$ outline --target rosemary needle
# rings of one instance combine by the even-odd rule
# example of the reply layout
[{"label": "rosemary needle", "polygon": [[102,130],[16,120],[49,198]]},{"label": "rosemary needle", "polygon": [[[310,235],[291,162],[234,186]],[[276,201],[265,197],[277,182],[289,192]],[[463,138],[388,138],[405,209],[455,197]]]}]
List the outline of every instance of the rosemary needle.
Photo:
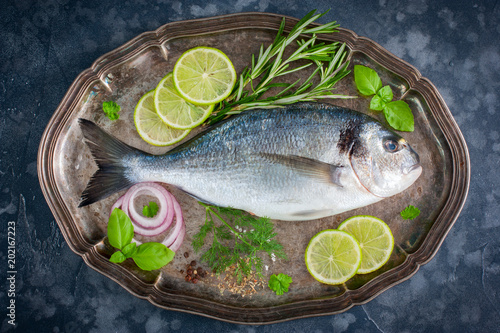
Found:
[{"label": "rosemary needle", "polygon": [[[310,25],[326,13],[315,15],[315,11],[311,11],[294,26],[287,36],[284,37],[285,19],[283,19],[275,39],[266,49],[262,44],[258,56],[252,55],[251,66],[245,68],[228,98],[217,106],[215,111],[208,121],[211,125],[230,115],[237,114],[249,109],[282,107],[292,103],[329,98],[355,98],[351,96],[333,93],[335,84],[349,74],[347,56],[347,51],[345,45],[337,42],[331,43],[317,43],[317,34],[323,34],[332,33],[339,26],[336,22],[332,22],[317,26]],[[288,75],[305,69],[314,66],[315,68],[308,78],[299,85],[300,79],[292,83],[276,82],[276,79],[282,78]],[[299,47],[290,56],[284,58],[285,49],[294,43]],[[274,88],[272,95],[265,97],[265,93]],[[307,38],[298,40],[301,36]]]}]

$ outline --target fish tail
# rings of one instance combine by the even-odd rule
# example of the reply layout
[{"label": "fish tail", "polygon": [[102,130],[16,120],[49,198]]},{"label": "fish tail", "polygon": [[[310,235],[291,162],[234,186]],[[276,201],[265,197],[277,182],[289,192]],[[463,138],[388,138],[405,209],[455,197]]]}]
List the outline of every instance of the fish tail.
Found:
[{"label": "fish tail", "polygon": [[119,191],[127,188],[137,183],[131,180],[127,175],[129,169],[123,159],[133,154],[137,154],[141,151],[127,145],[104,131],[91,121],[79,118],[80,127],[87,144],[97,164],[98,169],[89,181],[81,196],[81,201],[78,207],[82,207],[99,201]]}]

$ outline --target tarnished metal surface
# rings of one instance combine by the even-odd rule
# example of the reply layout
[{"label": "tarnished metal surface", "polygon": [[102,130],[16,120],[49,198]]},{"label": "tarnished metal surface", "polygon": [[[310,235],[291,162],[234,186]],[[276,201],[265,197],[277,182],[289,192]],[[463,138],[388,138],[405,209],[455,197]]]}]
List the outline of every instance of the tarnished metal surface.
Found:
[{"label": "tarnished metal surface", "polygon": [[[269,268],[263,275],[285,272],[293,277],[293,287],[284,296],[277,296],[267,288],[245,297],[226,291],[221,293],[216,277],[208,278],[197,284],[187,284],[180,272],[190,260],[200,258],[191,248],[191,239],[205,219],[204,209],[192,198],[178,190],[165,185],[181,203],[186,223],[186,237],[174,260],[160,271],[142,272],[130,261],[120,266],[107,261],[113,250],[106,241],[106,225],[111,206],[120,194],[83,208],[77,208],[80,196],[96,166],[85,143],[77,123],[78,118],[88,118],[127,144],[152,153],[162,153],[170,149],[153,147],[140,138],[133,125],[133,110],[140,97],[155,86],[172,69],[176,59],[189,48],[202,45],[219,48],[229,56],[238,73],[251,62],[251,54],[257,53],[261,44],[269,45],[274,38],[282,17],[270,14],[247,13],[199,20],[170,23],[153,32],[145,33],[114,51],[100,58],[76,79],[48,124],[40,145],[38,161],[39,178],[46,199],[68,243],[90,266],[113,279],[131,292],[161,307],[194,313],[238,323],[268,323],[303,317],[341,312],[354,305],[364,303],[391,286],[408,278],[423,264],[432,258],[460,212],[468,191],[470,173],[468,152],[460,131],[436,88],[413,67],[392,55],[371,40],[359,37],[349,30],[342,29],[337,33],[321,37],[327,41],[343,41],[350,49],[351,70],[354,64],[368,65],[377,70],[384,84],[391,85],[395,98],[408,101],[415,117],[415,132],[402,134],[420,156],[423,172],[417,182],[404,192],[373,205],[319,220],[302,222],[274,222],[278,240],[283,244],[290,260],[273,262],[265,258],[265,263]],[[378,271],[365,275],[357,275],[342,286],[323,286],[310,276],[304,263],[304,251],[311,237],[321,230],[337,227],[344,219],[357,214],[375,215],[388,223],[394,233],[395,249],[388,263]],[[369,98],[360,98],[348,100],[330,100],[326,102],[367,113],[384,123],[383,115],[368,110]],[[110,122],[101,110],[102,101],[113,100],[123,107],[118,121]],[[423,214],[413,221],[404,221],[398,213],[409,204],[419,207]],[[338,84],[338,93],[357,95],[352,74]],[[291,27],[297,20],[289,17],[287,26]],[[190,252],[189,260],[183,257],[184,252]]]}]

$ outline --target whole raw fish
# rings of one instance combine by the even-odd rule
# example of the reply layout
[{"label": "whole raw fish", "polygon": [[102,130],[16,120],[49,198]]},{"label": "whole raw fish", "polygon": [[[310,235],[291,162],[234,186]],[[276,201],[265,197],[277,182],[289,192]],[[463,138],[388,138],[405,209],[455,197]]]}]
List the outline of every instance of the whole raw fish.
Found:
[{"label": "whole raw fish", "polygon": [[332,215],[371,204],[401,192],[413,184],[422,172],[418,155],[403,138],[370,117],[354,111],[325,104],[300,103],[283,108],[248,111],[217,124],[163,155],[155,156],[130,147],[105,132],[88,120],[80,119],[81,128],[99,168],[90,181],[82,195],[81,207],[90,204],[137,183],[147,181],[163,182],[176,186],[201,201],[220,206],[242,209],[260,216],[283,220],[310,220]]}]

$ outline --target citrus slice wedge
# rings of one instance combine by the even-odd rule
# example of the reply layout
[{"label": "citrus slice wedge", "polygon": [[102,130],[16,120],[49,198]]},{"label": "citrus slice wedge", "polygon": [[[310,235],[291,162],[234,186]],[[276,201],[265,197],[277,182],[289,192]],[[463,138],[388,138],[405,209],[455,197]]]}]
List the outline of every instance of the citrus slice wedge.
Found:
[{"label": "citrus slice wedge", "polygon": [[221,51],[214,48],[201,46],[193,48],[187,51],[180,56],[175,65],[173,71],[173,80],[175,87],[181,96],[187,101],[196,105],[206,105],[215,104],[223,100],[229,96],[236,82],[236,73],[233,65],[228,57]]},{"label": "citrus slice wedge", "polygon": [[155,89],[154,102],[157,114],[166,124],[173,128],[180,129],[191,129],[203,123],[208,117],[214,108],[214,104],[204,106],[192,104],[179,95],[173,84],[172,73],[168,73],[159,83]]},{"label": "citrus slice wedge", "polygon": [[143,95],[135,107],[134,116],[134,122],[136,129],[143,140],[144,140],[150,144],[157,146],[164,146],[173,144],[183,139],[191,130],[185,130],[173,129],[165,124],[156,113],[154,101],[154,90],[152,90]]},{"label": "citrus slice wedge", "polygon": [[311,275],[317,280],[322,283],[335,285],[344,283],[356,274],[362,259],[362,255],[361,250],[356,239],[348,233],[343,231],[327,229],[316,234],[310,241],[305,252],[305,260],[307,268]]},{"label": "citrus slice wedge", "polygon": [[389,259],[394,247],[394,239],[391,231],[385,222],[375,217],[366,215],[358,215],[350,218],[341,223],[338,229],[349,233],[355,237],[359,242],[362,253],[362,259],[358,274],[366,274],[374,271],[382,267]]}]

